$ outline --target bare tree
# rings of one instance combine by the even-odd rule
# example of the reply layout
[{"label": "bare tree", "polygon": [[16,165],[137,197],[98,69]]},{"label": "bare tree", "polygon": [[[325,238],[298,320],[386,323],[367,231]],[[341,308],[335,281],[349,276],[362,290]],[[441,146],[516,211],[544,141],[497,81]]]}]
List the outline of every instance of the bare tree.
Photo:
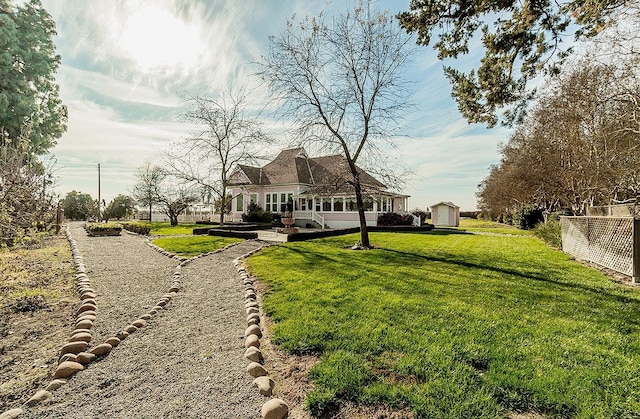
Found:
[{"label": "bare tree", "polygon": [[5,245],[11,246],[17,243],[33,229],[44,229],[54,217],[53,199],[54,195],[51,189],[53,182],[52,172],[46,161],[31,154],[28,149],[28,142],[23,140],[17,146],[9,145],[0,145],[0,248]]},{"label": "bare tree", "polygon": [[164,213],[169,217],[171,226],[175,226],[178,225],[178,218],[187,208],[198,200],[197,194],[194,193],[188,188],[173,182],[167,182],[164,186],[159,194],[158,199]]},{"label": "bare tree", "polygon": [[[185,119],[197,126],[198,130],[191,136],[178,142],[172,150],[166,155],[173,174],[190,185],[197,185],[204,195],[212,195],[221,202],[221,208],[227,208],[228,192],[228,178],[238,164],[253,162],[262,158],[264,146],[269,143],[268,137],[264,134],[258,113],[253,115],[248,111],[249,101],[247,91],[241,90],[236,93],[227,92],[213,97],[189,93],[187,99],[191,105],[184,115]],[[224,225],[224,211],[220,211],[220,226]]]},{"label": "bare tree", "polygon": [[339,153],[347,159],[358,211],[361,231],[361,245],[366,248],[370,247],[366,221],[359,165],[380,154],[380,141],[388,141],[392,130],[397,127],[397,119],[407,104],[407,83],[401,71],[408,62],[413,49],[410,36],[403,32],[388,13],[375,10],[371,5],[372,1],[362,1],[354,10],[326,22],[323,15],[313,18],[308,17],[296,24],[292,18],[281,35],[271,38],[269,54],[262,62],[260,74],[283,104],[283,113],[297,123],[302,139],[316,143],[322,150]]},{"label": "bare tree", "polygon": [[160,203],[160,196],[161,186],[167,175],[167,171],[163,168],[147,162],[138,169],[136,176],[138,181],[134,186],[132,193],[133,196],[139,205],[148,206],[149,210],[149,221],[152,221],[152,213],[153,205]]}]

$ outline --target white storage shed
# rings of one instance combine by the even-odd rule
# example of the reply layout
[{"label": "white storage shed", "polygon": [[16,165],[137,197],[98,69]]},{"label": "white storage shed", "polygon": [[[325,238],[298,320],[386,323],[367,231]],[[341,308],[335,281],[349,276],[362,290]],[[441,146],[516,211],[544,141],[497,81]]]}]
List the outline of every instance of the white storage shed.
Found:
[{"label": "white storage shed", "polygon": [[459,207],[451,202],[440,202],[430,206],[431,210],[431,217],[432,223],[436,226],[448,226],[455,227],[459,226],[460,214]]}]

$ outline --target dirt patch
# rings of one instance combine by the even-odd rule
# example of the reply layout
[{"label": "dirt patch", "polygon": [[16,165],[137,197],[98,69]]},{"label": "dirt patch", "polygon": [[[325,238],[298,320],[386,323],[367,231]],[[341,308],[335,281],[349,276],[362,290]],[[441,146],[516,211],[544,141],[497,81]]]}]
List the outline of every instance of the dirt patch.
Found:
[{"label": "dirt patch", "polygon": [[20,406],[47,383],[57,364],[57,355],[60,348],[68,340],[68,332],[73,324],[73,312],[78,300],[73,289],[74,269],[68,242],[63,235],[46,238],[41,247],[32,249],[0,250],[0,413],[11,408]]}]

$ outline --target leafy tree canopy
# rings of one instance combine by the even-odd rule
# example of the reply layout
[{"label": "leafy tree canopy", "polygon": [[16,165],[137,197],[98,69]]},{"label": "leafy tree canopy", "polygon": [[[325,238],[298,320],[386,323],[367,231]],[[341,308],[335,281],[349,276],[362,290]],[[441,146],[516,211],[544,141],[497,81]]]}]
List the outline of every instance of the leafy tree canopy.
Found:
[{"label": "leafy tree canopy", "polygon": [[65,218],[72,220],[86,220],[91,216],[96,214],[97,208],[96,202],[89,193],[82,193],[74,190],[66,194],[65,198],[61,201],[61,205],[64,211]]},{"label": "leafy tree canopy", "polygon": [[444,71],[452,84],[452,95],[456,100],[463,116],[470,122],[481,122],[493,127],[498,121],[497,113],[501,108],[513,105],[505,114],[507,124],[521,118],[525,104],[535,92],[529,89],[526,83],[541,73],[558,73],[559,64],[572,50],[561,45],[563,40],[572,33],[578,39],[594,35],[616,18],[617,13],[632,4],[623,0],[574,0],[570,1],[530,0],[525,1],[505,0],[411,0],[410,11],[401,12],[398,16],[402,27],[418,35],[418,44],[429,45],[435,35],[438,39],[433,46],[438,52],[439,59],[457,58],[468,53],[476,35],[480,35],[485,54],[476,69],[466,72],[447,66]]},{"label": "leafy tree canopy", "polygon": [[135,205],[135,201],[132,197],[125,195],[120,194],[113,199],[106,208],[102,218],[106,219],[115,218],[119,220],[127,217],[133,214],[136,209]]},{"label": "leafy tree canopy", "polygon": [[53,146],[66,129],[67,111],[59,97],[59,89],[55,81],[55,75],[60,63],[52,38],[56,33],[55,22],[38,0],[30,0],[16,7],[11,0],[0,0],[0,144],[17,146],[21,138],[27,139],[29,153],[42,154]]}]

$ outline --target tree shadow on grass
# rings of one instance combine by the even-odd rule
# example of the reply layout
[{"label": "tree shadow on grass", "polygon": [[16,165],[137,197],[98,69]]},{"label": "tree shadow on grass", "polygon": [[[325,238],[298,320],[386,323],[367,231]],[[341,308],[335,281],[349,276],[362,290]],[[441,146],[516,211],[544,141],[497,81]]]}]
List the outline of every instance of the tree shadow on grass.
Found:
[{"label": "tree shadow on grass", "polygon": [[417,253],[406,252],[387,248],[377,248],[381,251],[393,253],[409,259],[419,259],[425,261],[443,263],[462,266],[473,269],[488,270],[500,274],[504,274],[531,280],[552,284],[561,288],[572,290],[581,290],[614,300],[621,303],[637,305],[640,310],[640,298],[632,298],[627,296],[611,293],[601,288],[593,287],[578,283],[569,283],[561,281],[542,275],[527,274],[517,270],[500,268],[486,264],[481,264],[444,257],[433,256],[429,256]]}]

